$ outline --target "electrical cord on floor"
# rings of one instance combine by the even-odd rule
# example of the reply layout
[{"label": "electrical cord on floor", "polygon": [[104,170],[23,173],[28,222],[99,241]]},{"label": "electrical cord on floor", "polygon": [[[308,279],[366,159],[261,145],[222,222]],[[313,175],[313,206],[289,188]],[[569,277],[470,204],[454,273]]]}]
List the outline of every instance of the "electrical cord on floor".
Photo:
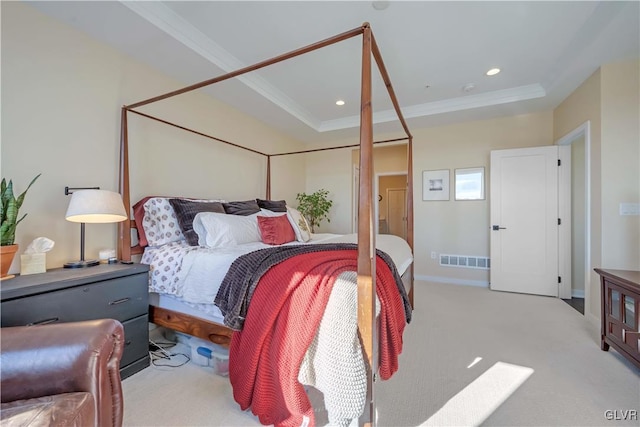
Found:
[{"label": "electrical cord on floor", "polygon": [[[149,353],[151,361],[151,364],[157,367],[166,367],[175,368],[183,366],[191,360],[190,356],[184,353],[172,353],[167,351],[176,346],[176,343],[170,342],[163,342],[157,343],[150,339],[149,342]],[[183,358],[183,362],[170,363],[174,361],[174,358]]]}]

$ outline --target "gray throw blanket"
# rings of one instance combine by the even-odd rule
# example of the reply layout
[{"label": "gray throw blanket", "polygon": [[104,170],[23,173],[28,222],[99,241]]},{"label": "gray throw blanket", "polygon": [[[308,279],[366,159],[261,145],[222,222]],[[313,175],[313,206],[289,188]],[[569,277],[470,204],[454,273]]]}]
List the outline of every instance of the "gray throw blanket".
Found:
[{"label": "gray throw blanket", "polygon": [[[224,324],[234,330],[242,330],[251,298],[260,279],[271,267],[293,256],[314,252],[341,250],[357,250],[357,245],[350,243],[335,243],[331,244],[291,245],[261,249],[241,256],[233,262],[221,284],[215,299],[215,303],[220,309],[224,317]],[[376,253],[389,267],[393,274],[404,305],[405,315],[408,324],[411,320],[411,308],[408,297],[400,276],[395,265],[390,256],[377,248]]]}]

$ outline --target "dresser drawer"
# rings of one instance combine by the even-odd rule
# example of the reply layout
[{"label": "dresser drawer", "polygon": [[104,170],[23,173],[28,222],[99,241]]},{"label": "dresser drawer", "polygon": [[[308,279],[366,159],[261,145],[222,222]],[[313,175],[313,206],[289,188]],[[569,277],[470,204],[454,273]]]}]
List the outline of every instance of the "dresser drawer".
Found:
[{"label": "dresser drawer", "polygon": [[123,354],[121,361],[121,368],[145,356],[148,351],[149,328],[148,317],[146,314],[137,318],[127,321],[123,323],[125,335],[125,342]]},{"label": "dresser drawer", "polygon": [[1,307],[1,323],[2,327],[45,323],[78,321],[102,318],[112,318],[123,322],[148,312],[148,276],[144,274],[137,274],[93,283],[35,295],[25,298],[3,301]]}]

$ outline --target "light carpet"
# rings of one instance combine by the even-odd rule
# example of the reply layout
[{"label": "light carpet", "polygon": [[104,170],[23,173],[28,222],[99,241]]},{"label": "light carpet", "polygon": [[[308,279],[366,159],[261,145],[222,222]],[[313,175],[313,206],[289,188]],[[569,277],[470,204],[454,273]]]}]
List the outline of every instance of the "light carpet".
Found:
[{"label": "light carpet", "polygon": [[[390,380],[375,383],[378,426],[597,426],[640,425],[636,414],[640,414],[640,371],[615,351],[603,352],[599,346],[599,331],[579,313],[559,299],[491,291],[487,289],[416,281],[416,306],[411,324],[405,329],[403,353],[400,357],[400,369]],[[132,426],[252,426],[261,424],[250,412],[242,412],[234,401],[228,379],[214,374],[211,369],[190,363],[180,368],[148,368],[122,381],[125,399],[124,425]],[[314,394],[312,400],[317,408],[319,425],[326,420],[320,396]]]}]

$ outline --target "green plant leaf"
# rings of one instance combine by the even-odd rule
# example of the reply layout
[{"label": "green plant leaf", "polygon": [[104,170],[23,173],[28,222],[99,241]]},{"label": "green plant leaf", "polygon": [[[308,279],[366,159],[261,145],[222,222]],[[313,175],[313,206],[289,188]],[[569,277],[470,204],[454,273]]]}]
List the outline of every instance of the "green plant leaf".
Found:
[{"label": "green plant leaf", "polygon": [[1,221],[0,226],[0,246],[5,246],[14,244],[16,227],[28,214],[24,214],[18,220],[18,212],[24,201],[26,194],[29,189],[40,176],[42,174],[37,174],[32,180],[22,194],[16,199],[13,192],[13,184],[11,179],[7,183],[5,177],[0,184],[0,199],[1,203],[0,214]]},{"label": "green plant leaf", "polygon": [[19,209],[21,207],[27,192],[29,189],[37,179],[38,178],[40,177],[41,173],[32,179],[32,180],[25,191],[21,194],[20,195],[17,200],[17,208]]},{"label": "green plant leaf", "polygon": [[329,190],[321,189],[311,194],[301,193],[297,194],[296,199],[299,203],[298,209],[305,217],[309,223],[312,232],[314,231],[315,227],[320,225],[321,221],[326,219],[328,223],[330,220],[328,214],[333,202],[328,198]]}]

